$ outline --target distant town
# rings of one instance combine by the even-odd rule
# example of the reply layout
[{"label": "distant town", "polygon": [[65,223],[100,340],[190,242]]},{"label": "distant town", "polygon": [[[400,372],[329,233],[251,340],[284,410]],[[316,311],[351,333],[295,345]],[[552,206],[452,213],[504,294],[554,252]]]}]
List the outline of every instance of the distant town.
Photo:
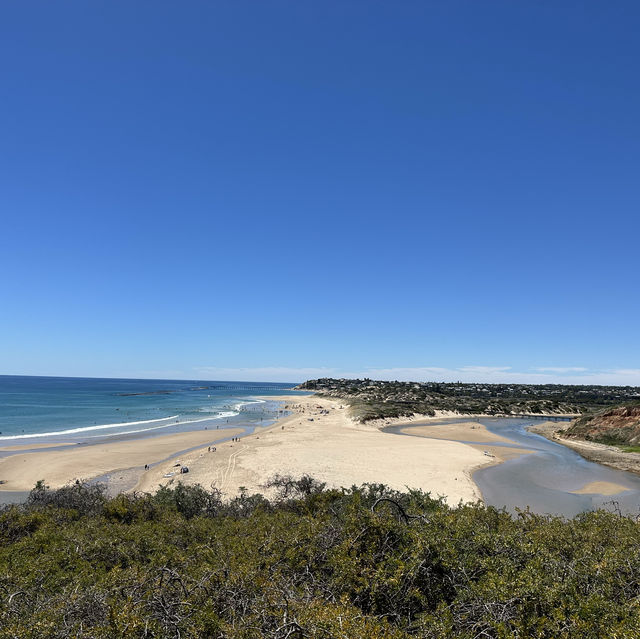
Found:
[{"label": "distant town", "polygon": [[353,416],[360,421],[384,418],[400,417],[415,414],[433,415],[438,411],[450,411],[462,414],[517,415],[581,414],[589,413],[606,407],[640,400],[640,387],[545,384],[541,385],[521,384],[502,384],[380,381],[368,379],[344,379],[322,378],[307,381],[297,387],[302,390],[310,390],[331,397],[343,398],[351,407]]}]

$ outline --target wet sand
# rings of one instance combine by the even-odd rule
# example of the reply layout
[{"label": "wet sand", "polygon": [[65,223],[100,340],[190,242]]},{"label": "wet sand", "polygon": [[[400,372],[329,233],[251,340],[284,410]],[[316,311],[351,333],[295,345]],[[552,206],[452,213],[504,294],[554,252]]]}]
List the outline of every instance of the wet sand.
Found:
[{"label": "wet sand", "polygon": [[434,423],[424,423],[400,424],[387,429],[393,432],[431,439],[441,439],[463,443],[483,453],[486,459],[484,466],[494,465],[521,455],[534,453],[534,451],[521,447],[514,441],[490,431],[482,424],[476,421],[462,421],[456,420],[438,424],[438,418],[432,418]]},{"label": "wet sand", "polygon": [[447,423],[414,423],[410,426],[404,427],[400,425],[399,430],[404,434],[415,435],[430,438],[469,442],[497,442],[514,443],[506,438],[490,432],[485,426],[478,422],[469,420],[471,421],[459,421]]},{"label": "wet sand", "polygon": [[73,442],[62,442],[58,443],[45,443],[27,444],[8,446],[4,446],[0,447],[0,452],[15,451],[38,449],[55,448],[63,446],[72,446],[77,445]]},{"label": "wet sand", "polygon": [[19,453],[0,459],[0,479],[5,482],[2,486],[2,490],[11,491],[28,491],[40,480],[44,480],[46,484],[53,488],[60,487],[78,480],[87,480],[123,469],[137,468],[143,469],[145,464],[153,464],[186,449],[196,446],[207,446],[217,440],[242,434],[244,429],[222,429],[220,430],[203,430],[139,439],[116,441],[92,445],[77,445],[65,450],[46,451],[30,453]]},{"label": "wet sand", "polygon": [[485,465],[494,465],[520,456],[534,453],[535,451],[516,446],[512,447],[506,446],[495,446],[488,444],[468,444],[477,450],[482,451],[485,456],[489,457],[490,461]]},{"label": "wet sand", "polygon": [[611,482],[601,481],[595,481],[586,484],[581,488],[572,492],[575,494],[590,494],[613,495],[618,494],[627,490],[625,486]]}]

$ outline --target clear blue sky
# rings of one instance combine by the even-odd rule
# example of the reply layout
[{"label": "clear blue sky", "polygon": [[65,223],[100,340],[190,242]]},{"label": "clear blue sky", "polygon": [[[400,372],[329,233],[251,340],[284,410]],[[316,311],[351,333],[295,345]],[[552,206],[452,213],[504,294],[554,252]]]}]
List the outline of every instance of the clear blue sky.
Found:
[{"label": "clear blue sky", "polygon": [[384,378],[592,381],[640,384],[640,82],[640,6],[636,1],[446,2],[307,1],[89,2],[5,2],[0,9],[1,100],[0,205],[0,373],[65,375],[295,380],[320,374],[368,374]]}]

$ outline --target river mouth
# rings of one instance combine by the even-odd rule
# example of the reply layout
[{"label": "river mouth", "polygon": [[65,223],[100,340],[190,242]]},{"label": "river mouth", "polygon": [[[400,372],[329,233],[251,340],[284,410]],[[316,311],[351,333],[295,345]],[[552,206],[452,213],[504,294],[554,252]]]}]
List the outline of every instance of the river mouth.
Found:
[{"label": "river mouth", "polygon": [[479,468],[472,475],[487,505],[505,509],[513,514],[528,509],[534,513],[573,517],[583,512],[602,508],[632,515],[640,515],[640,476],[606,467],[586,460],[573,450],[529,431],[527,427],[541,421],[535,418],[483,418],[469,417],[426,421],[384,428],[385,432],[411,436],[429,437],[430,428],[441,439],[449,426],[477,423],[477,431],[470,440],[461,439],[460,433],[450,439],[486,449],[490,457],[503,446],[511,451],[509,456],[503,456],[504,462]]}]

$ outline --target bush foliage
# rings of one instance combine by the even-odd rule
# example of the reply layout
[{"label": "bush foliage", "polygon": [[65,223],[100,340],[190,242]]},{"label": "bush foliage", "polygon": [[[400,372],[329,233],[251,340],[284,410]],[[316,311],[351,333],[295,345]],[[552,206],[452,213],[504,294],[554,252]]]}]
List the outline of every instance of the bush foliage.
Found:
[{"label": "bush foliage", "polygon": [[343,379],[323,378],[304,382],[296,388],[309,390],[328,397],[339,398],[350,406],[352,416],[357,420],[364,422],[371,420],[404,417],[415,414],[434,415],[436,411],[451,411],[461,414],[517,415],[568,414],[591,413],[604,407],[614,406],[639,396],[639,387],[585,386],[550,384],[501,384],[380,381],[368,379]]},{"label": "bush foliage", "polygon": [[283,638],[377,638],[640,637],[640,526],[634,519],[603,511],[587,513],[569,521],[522,512],[517,517],[477,504],[451,508],[421,492],[397,493],[377,484],[332,491],[309,478],[276,477],[272,486],[280,492],[274,500],[246,493],[226,503],[216,491],[179,485],[151,495],[120,495],[108,500],[101,487],[78,485],[53,492],[39,484],[25,505],[5,507],[0,514],[0,638],[126,637]]}]

